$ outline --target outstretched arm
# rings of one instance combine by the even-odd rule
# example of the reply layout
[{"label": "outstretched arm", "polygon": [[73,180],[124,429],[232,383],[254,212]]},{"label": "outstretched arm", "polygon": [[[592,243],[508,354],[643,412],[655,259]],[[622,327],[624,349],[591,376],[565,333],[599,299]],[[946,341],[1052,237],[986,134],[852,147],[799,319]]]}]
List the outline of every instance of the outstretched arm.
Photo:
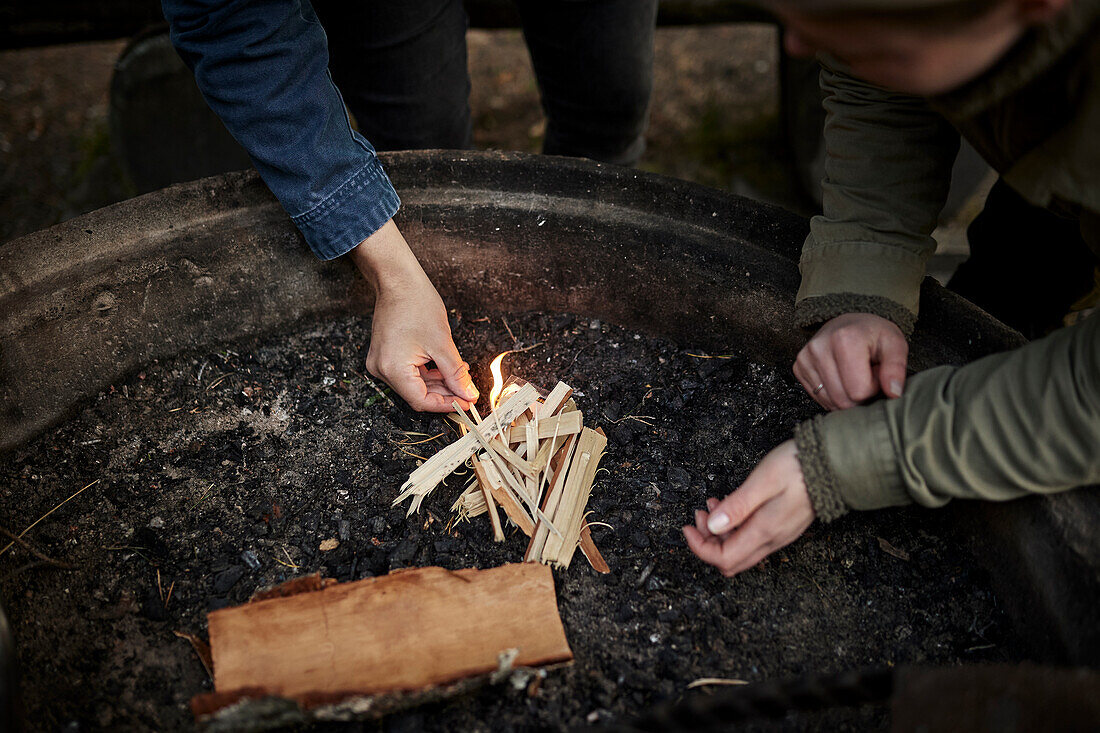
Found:
[{"label": "outstretched arm", "polygon": [[821,416],[798,426],[794,438],[770,453],[740,487],[720,502],[714,499],[684,532],[694,554],[732,576],[797,538],[813,520],[831,521],[852,509],[866,510],[913,503],[936,508],[955,498],[1003,501],[1035,493],[1051,493],[1100,482],[1100,315],[1094,317],[1013,351],[992,355],[962,367],[941,367],[916,375],[902,398]]},{"label": "outstretched arm", "polygon": [[326,35],[307,0],[162,0],[176,50],[191,69],[208,104],[247,151],[258,171],[320,259],[329,260],[349,253],[374,287],[376,299],[368,368],[391,385],[415,409],[449,412],[456,396],[464,407],[478,396],[452,340],[442,302],[391,219],[401,204],[370,143],[353,130],[341,97],[329,74]]}]

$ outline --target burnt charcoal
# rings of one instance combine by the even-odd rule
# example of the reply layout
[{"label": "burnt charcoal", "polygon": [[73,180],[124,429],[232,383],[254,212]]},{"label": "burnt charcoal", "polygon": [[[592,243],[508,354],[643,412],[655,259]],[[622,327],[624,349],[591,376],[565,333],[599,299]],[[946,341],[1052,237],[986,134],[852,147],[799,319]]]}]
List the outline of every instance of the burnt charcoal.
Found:
[{"label": "burnt charcoal", "polygon": [[413,539],[407,539],[400,542],[390,556],[390,567],[395,568],[406,567],[410,565],[417,551],[417,542]]},{"label": "burnt charcoal", "polygon": [[258,570],[261,566],[261,562],[254,552],[247,550],[242,552],[240,557],[251,570]]},{"label": "burnt charcoal", "polygon": [[245,573],[245,568],[241,566],[233,566],[218,574],[214,579],[212,589],[215,594],[222,595],[226,594],[235,586]]},{"label": "burnt charcoal", "polygon": [[684,488],[688,487],[691,483],[692,478],[689,472],[685,469],[678,466],[670,467],[667,473],[668,484],[673,487]]},{"label": "burnt charcoal", "polygon": [[[250,340],[152,365],[90,401],[74,418],[0,461],[0,512],[6,526],[27,527],[77,487],[101,480],[36,526],[27,538],[77,570],[21,572],[4,582],[4,607],[19,639],[27,717],[43,730],[61,730],[69,720],[113,730],[190,729],[187,699],[211,685],[189,645],[169,630],[204,634],[207,612],[246,601],[254,590],[317,571],[346,582],[416,565],[487,568],[521,560],[528,540],[509,523],[503,542],[495,543],[486,516],[453,523],[450,508],[469,476],[450,476],[413,515],[392,503],[417,460],[396,445],[446,432],[442,439],[401,447],[427,457],[454,438],[443,419],[382,401],[360,375],[370,339],[369,320],[351,317],[302,325],[297,333]],[[811,531],[762,565],[729,581],[688,553],[681,532],[708,495],[723,496],[743,481],[762,456],[817,410],[785,365],[690,357],[703,351],[691,341],[677,344],[563,313],[505,315],[521,343],[541,346],[508,355],[504,370],[549,390],[560,379],[573,386],[587,425],[604,427],[610,438],[588,508],[595,541],[613,572],[597,575],[578,554],[568,569],[554,570],[559,607],[576,662],[548,674],[534,698],[507,686],[425,709],[391,724],[427,730],[573,730],[593,720],[624,720],[664,697],[676,698],[698,677],[766,679],[892,663],[950,665],[1027,659],[988,582],[942,513],[910,509],[853,515]],[[491,357],[515,345],[498,315],[467,314],[452,324],[455,340],[485,394]],[[882,729],[850,711],[811,726],[784,722],[782,729],[855,730]],[[882,555],[878,536],[910,554],[910,563]],[[319,724],[317,730],[376,730],[378,725]],[[13,551],[1,559],[14,569],[26,556]],[[340,546],[322,553],[319,544],[334,537]],[[736,353],[733,343],[709,354]]]}]

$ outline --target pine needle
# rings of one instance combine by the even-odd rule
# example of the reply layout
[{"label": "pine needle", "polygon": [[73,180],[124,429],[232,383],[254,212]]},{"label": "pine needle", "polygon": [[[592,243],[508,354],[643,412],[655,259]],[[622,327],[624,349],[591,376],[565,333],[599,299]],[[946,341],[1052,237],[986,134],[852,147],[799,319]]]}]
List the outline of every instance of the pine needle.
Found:
[{"label": "pine needle", "polygon": [[[101,479],[96,479],[79,490],[51,509],[18,534],[17,538],[21,538],[25,535],[38,524],[49,516],[62,506],[80,494],[87,489],[101,481]],[[2,555],[15,544],[15,540],[13,540],[0,550],[0,555]]]}]

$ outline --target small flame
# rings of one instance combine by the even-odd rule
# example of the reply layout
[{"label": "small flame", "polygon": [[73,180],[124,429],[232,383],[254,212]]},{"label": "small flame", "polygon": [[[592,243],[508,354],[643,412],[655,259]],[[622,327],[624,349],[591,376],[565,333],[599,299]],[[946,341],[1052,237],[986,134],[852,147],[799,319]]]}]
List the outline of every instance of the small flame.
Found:
[{"label": "small flame", "polygon": [[489,402],[491,410],[495,410],[503,388],[503,379],[501,371],[501,363],[503,359],[509,352],[506,351],[498,355],[491,364],[490,368],[493,378],[493,385],[490,393]]}]

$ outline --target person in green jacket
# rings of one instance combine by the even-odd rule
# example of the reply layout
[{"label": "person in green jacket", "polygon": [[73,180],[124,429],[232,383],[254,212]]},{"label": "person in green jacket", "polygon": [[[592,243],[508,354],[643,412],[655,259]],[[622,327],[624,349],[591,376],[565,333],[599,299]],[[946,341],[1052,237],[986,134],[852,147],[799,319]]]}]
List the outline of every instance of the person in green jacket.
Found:
[{"label": "person in green jacket", "polygon": [[[906,380],[907,337],[916,322],[925,263],[936,246],[930,235],[945,199],[961,133],[1001,176],[1000,185],[1025,206],[1046,209],[1058,222],[1043,239],[1070,234],[1089,256],[1074,282],[1092,283],[1100,244],[1100,0],[777,0],[768,5],[784,23],[787,52],[819,55],[827,115],[823,214],[813,218],[800,263],[802,282],[795,306],[800,326],[820,327],[798,356],[793,370],[804,388],[829,412],[797,426],[794,437],[769,453],[741,486],[723,500],[712,498],[683,532],[693,553],[732,577],[799,537],[815,519],[828,522],[848,512],[908,504],[938,507],[954,498],[1007,500],[1035,493],[1051,493],[1100,482],[1100,316],[1091,316],[1015,350],[986,357],[962,367],[937,367]],[[1052,241],[1031,241],[1031,259],[1041,263],[1056,249]],[[1080,310],[1095,305],[1095,294],[1076,303]],[[1027,291],[1008,295],[1028,302]],[[888,398],[865,404],[879,393]]]}]

